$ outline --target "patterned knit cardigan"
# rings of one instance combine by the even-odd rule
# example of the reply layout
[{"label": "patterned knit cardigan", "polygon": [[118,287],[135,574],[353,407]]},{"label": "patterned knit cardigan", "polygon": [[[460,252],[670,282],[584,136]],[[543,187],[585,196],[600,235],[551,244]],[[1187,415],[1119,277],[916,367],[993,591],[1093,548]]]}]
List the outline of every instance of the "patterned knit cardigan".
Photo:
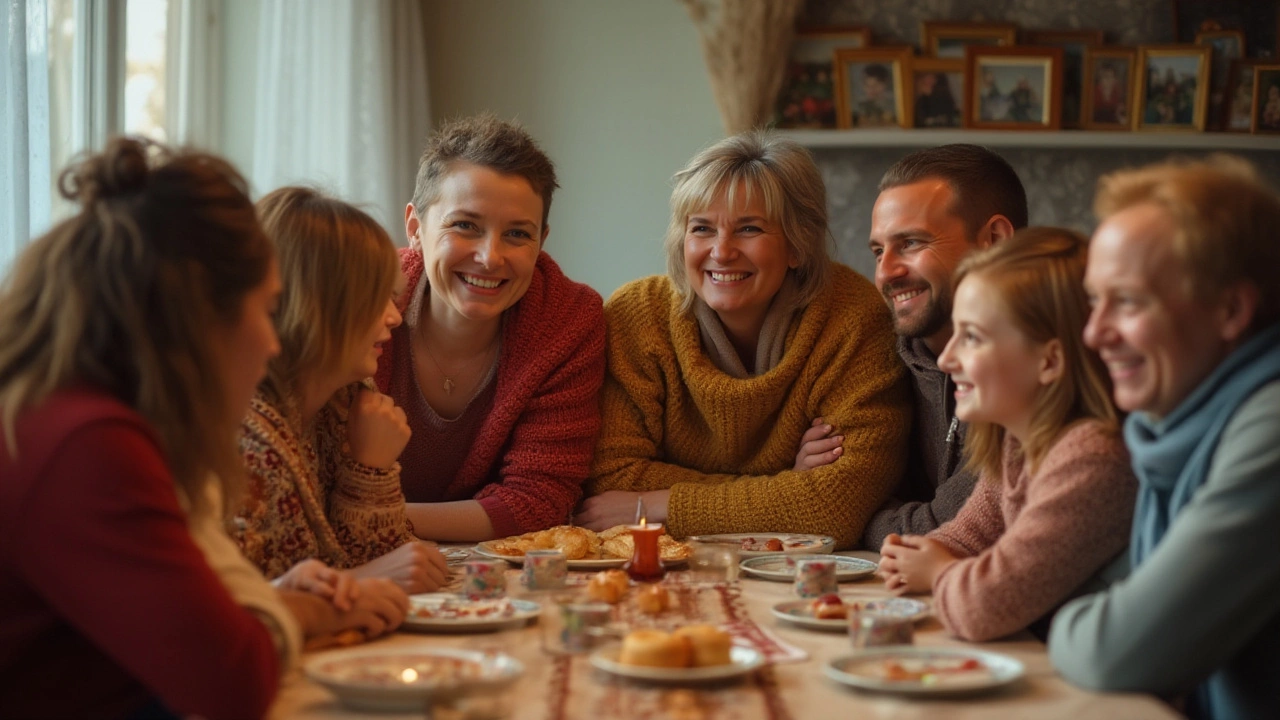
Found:
[{"label": "patterned knit cardigan", "polygon": [[[720,371],[701,348],[699,328],[692,314],[679,310],[679,298],[668,278],[657,276],[632,282],[618,290],[607,305],[609,364],[602,405],[603,428],[587,490],[592,495],[609,490],[644,491],[671,488],[667,526],[675,536],[721,532],[806,532],[833,535],[839,548],[853,547],[873,511],[880,506],[903,474],[910,419],[909,391],[887,308],[871,283],[845,266],[834,265],[831,286],[791,320],[781,363],[762,375],[739,379]],[[801,437],[815,417],[822,417],[844,436],[844,454],[830,465],[805,471],[792,470]]]},{"label": "patterned knit cardigan", "polygon": [[[545,251],[538,258],[531,283],[524,296],[507,312],[503,326],[494,403],[456,476],[445,492],[445,500],[476,499],[486,512],[498,537],[548,528],[565,522],[581,495],[581,485],[586,478],[600,424],[599,395],[604,375],[605,330],[601,296],[589,287],[568,279]],[[424,277],[422,252],[407,247],[399,252],[408,284],[400,304],[404,308]],[[385,393],[394,373],[412,373],[414,368],[397,366],[394,343],[408,338],[407,333],[394,333],[382,356],[375,380]],[[411,457],[406,453],[401,459],[406,478],[431,461],[431,457]]]},{"label": "patterned knit cardigan", "polygon": [[259,391],[241,425],[240,447],[249,478],[248,492],[230,530],[246,556],[269,578],[278,577],[299,561],[315,557],[335,568],[348,568],[363,564],[415,539],[406,516],[397,463],[390,470],[379,470],[356,462],[348,453],[346,442],[346,413],[361,384],[357,383],[340,390],[316,417],[311,432],[303,433],[300,413],[291,401],[279,407]]}]

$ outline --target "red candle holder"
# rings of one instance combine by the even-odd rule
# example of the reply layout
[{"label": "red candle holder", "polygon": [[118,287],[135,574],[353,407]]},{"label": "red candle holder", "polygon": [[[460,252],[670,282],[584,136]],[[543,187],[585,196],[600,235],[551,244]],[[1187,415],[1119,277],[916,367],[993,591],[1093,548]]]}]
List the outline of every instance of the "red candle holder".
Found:
[{"label": "red candle holder", "polygon": [[633,539],[634,549],[632,557],[623,567],[631,579],[640,582],[652,582],[660,580],[665,576],[665,570],[659,556],[658,540],[664,530],[662,524],[650,525],[643,523],[628,527]]}]

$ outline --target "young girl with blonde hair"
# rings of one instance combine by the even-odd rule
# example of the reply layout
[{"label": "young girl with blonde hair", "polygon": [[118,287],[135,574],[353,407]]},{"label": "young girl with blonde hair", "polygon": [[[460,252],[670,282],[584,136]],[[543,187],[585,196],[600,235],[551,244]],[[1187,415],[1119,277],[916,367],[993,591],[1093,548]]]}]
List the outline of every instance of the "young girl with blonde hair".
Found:
[{"label": "young girl with blonde hair", "polygon": [[270,577],[279,577],[304,560],[315,557],[331,567],[351,570],[356,577],[387,577],[411,593],[435,590],[447,577],[445,560],[433,544],[418,542],[405,512],[398,459],[411,434],[403,411],[371,384],[383,346],[402,319],[392,299],[402,286],[397,253],[387,233],[364,211],[304,187],[284,187],[269,194],[257,203],[265,232],[276,246],[283,287],[275,324],[281,344],[242,424],[240,447],[250,478],[249,491],[238,515],[236,536],[246,555]]},{"label": "young girl with blonde hair", "polygon": [[981,475],[972,495],[955,518],[925,536],[889,536],[883,545],[881,571],[889,588],[899,593],[933,591],[936,614],[951,634],[970,641],[990,640],[1027,628],[1069,599],[1086,591],[1127,545],[1137,486],[1122,439],[1107,373],[1097,355],[1085,347],[1081,338],[1090,307],[1082,285],[1087,245],[1082,235],[1055,228],[1028,228],[1007,241],[966,260],[958,270],[952,317],[955,332],[937,362],[956,382],[957,416],[970,424],[965,446],[966,464]]}]

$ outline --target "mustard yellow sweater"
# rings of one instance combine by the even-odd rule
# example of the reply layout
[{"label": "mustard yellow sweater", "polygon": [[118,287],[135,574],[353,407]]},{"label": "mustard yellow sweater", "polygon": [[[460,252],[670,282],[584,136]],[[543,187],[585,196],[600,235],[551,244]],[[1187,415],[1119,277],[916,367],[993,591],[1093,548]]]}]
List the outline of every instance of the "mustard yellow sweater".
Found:
[{"label": "mustard yellow sweater", "polygon": [[[764,375],[740,379],[721,372],[703,350],[693,314],[679,312],[679,298],[666,276],[637,280],[619,289],[606,305],[608,371],[602,397],[602,432],[586,489],[589,495],[611,490],[643,491],[671,488],[667,525],[674,536],[722,532],[800,532],[832,535],[841,549],[854,546],[871,514],[889,494],[904,470],[910,418],[909,392],[886,305],[870,283],[851,269],[836,264],[831,287],[791,320],[782,362]],[[822,417],[844,436],[844,454],[832,464],[807,471],[792,471],[801,437],[815,417]]]}]

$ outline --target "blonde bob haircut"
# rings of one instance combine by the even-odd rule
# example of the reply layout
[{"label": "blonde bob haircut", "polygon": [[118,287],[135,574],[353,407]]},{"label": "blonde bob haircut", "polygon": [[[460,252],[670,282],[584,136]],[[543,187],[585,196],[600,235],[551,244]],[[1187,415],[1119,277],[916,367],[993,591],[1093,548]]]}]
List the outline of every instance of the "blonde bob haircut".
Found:
[{"label": "blonde bob haircut", "polygon": [[[979,282],[996,291],[1015,326],[1031,343],[1042,344],[1056,339],[1062,345],[1063,372],[1057,380],[1039,390],[1022,450],[1033,472],[1049,448],[1065,429],[1078,421],[1093,420],[1118,433],[1121,419],[1111,399],[1111,384],[1107,370],[1098,355],[1084,345],[1082,334],[1091,309],[1083,287],[1088,239],[1073,230],[1045,227],[1032,227],[1018,231],[1010,239],[965,259],[956,270],[955,288],[963,282]],[[1004,427],[990,423],[972,423],[965,438],[966,468],[998,480],[1001,476]]]},{"label": "blonde bob haircut", "polygon": [[73,385],[87,385],[107,393],[143,416],[156,436],[175,483],[194,511],[206,508],[208,483],[220,484],[226,507],[234,507],[245,477],[234,435],[246,409],[228,403],[224,372],[218,367],[210,328],[235,326],[242,318],[245,297],[266,280],[274,253],[258,222],[245,180],[228,162],[209,154],[169,149],[140,138],[114,138],[101,153],[82,158],[62,173],[57,186],[62,196],[79,204],[79,211],[27,245],[0,288],[0,411],[9,456],[19,454],[15,425],[21,412],[44,402],[50,394]]},{"label": "blonde bob haircut", "polygon": [[664,241],[669,277],[682,299],[681,309],[686,312],[692,307],[693,296],[685,268],[684,245],[688,217],[706,209],[722,197],[733,207],[752,202],[757,192],[762,198],[768,218],[778,224],[799,265],[792,270],[798,287],[796,307],[804,307],[821,293],[830,282],[831,264],[827,242],[829,237],[825,185],[809,152],[797,143],[757,130],[729,137],[700,152],[674,176],[670,223]]},{"label": "blonde bob haircut", "polygon": [[263,388],[278,400],[293,397],[304,381],[339,370],[355,342],[372,326],[385,308],[396,287],[400,272],[397,252],[386,231],[363,210],[305,187],[282,187],[262,198],[257,206],[264,230],[275,246],[283,288],[275,324],[282,352],[270,362]]},{"label": "blonde bob haircut", "polygon": [[1100,179],[1093,207],[1100,221],[1128,208],[1143,204],[1154,204],[1168,214],[1176,228],[1171,247],[1186,271],[1189,295],[1199,302],[1216,305],[1224,291],[1240,282],[1252,283],[1259,294],[1259,301],[1249,333],[1280,321],[1280,284],[1275,281],[1276,268],[1280,268],[1280,197],[1262,181],[1251,163],[1232,155],[1216,154],[1203,159],[1177,159],[1136,169],[1117,171]]}]

